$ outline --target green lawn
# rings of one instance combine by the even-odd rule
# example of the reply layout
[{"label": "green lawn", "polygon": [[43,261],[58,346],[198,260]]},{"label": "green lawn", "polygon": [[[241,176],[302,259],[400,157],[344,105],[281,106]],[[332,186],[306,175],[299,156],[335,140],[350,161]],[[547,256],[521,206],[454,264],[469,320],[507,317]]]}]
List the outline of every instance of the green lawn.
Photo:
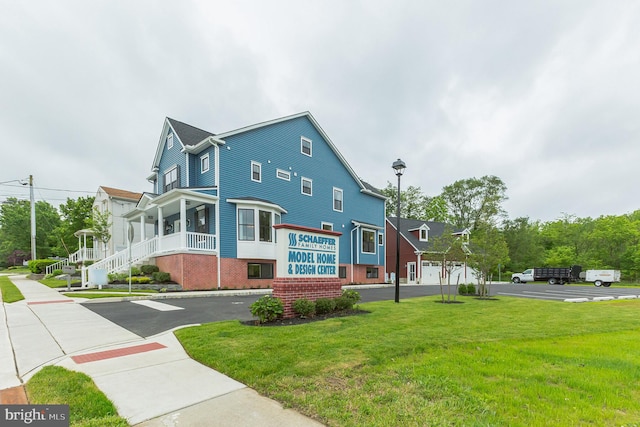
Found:
[{"label": "green lawn", "polygon": [[400,301],[362,304],[369,314],[327,320],[304,325],[280,327],[242,325],[236,321],[215,323],[176,331],[176,335],[193,358],[242,382],[262,393],[332,426],[422,426],[426,425],[493,426],[561,426],[565,425],[640,426],[640,300],[632,300],[575,304],[503,297],[498,300],[478,300],[471,297],[458,297],[464,304],[437,304],[438,296]]},{"label": "green lawn", "polygon": [[116,409],[112,402],[99,390],[89,376],[82,373],[67,370],[58,366],[46,366],[33,376],[26,384],[26,388],[28,399],[31,404],[69,404],[70,420],[70,426],[77,427],[124,427],[129,425],[124,418],[119,417]]},{"label": "green lawn", "polygon": [[0,291],[2,295],[2,301],[6,303],[10,303],[25,299],[24,297],[18,288],[11,282],[7,276],[0,276]]}]

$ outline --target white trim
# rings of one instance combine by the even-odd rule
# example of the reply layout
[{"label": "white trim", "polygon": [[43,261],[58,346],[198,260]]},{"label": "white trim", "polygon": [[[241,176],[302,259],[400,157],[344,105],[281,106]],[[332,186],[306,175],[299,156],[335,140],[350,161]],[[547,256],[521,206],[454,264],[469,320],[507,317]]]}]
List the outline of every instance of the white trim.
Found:
[{"label": "white trim", "polygon": [[[312,140],[303,136],[301,136],[300,143],[300,150],[302,154],[309,157],[313,157],[313,145]],[[304,152],[305,143],[308,143],[309,147],[309,153]]]},{"label": "white trim", "polygon": [[172,149],[174,144],[173,137],[173,133],[169,133],[166,138],[166,140],[167,150],[168,150]]},{"label": "white trim", "polygon": [[[377,250],[376,231],[375,229],[369,228],[363,226],[359,228],[361,229],[360,235],[360,239],[361,243],[360,252],[364,254],[374,255],[377,254]],[[365,252],[364,249],[364,231],[372,233],[374,238],[373,241],[374,245],[373,246],[373,252]]]},{"label": "white trim", "polygon": [[[303,177],[301,177],[301,194],[309,196],[312,196],[313,194],[313,180],[309,178]],[[305,181],[309,182],[310,193],[305,193],[304,190],[304,183]]]},{"label": "white trim", "polygon": [[[321,223],[321,227],[319,227],[323,230],[333,231],[334,230],[333,223],[329,223],[329,222],[322,221]],[[329,226],[330,228],[325,229],[324,226]]]},{"label": "white trim", "polygon": [[[253,161],[251,161],[251,181],[256,182],[262,182],[261,178],[262,176],[262,167],[261,163]],[[259,179],[255,179],[254,176],[254,166],[258,166],[259,172]]]}]

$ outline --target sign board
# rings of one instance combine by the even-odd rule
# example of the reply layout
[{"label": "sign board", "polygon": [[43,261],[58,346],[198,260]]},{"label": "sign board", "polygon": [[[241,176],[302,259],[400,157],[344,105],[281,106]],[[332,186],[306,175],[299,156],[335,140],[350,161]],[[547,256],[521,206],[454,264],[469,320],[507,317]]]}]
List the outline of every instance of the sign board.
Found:
[{"label": "sign board", "polygon": [[75,274],[76,270],[76,268],[72,265],[64,265],[63,264],[62,269],[63,274]]},{"label": "sign board", "polygon": [[304,278],[325,277],[338,277],[339,269],[339,237],[341,233],[285,224],[275,225],[277,236],[277,277],[300,277]]}]

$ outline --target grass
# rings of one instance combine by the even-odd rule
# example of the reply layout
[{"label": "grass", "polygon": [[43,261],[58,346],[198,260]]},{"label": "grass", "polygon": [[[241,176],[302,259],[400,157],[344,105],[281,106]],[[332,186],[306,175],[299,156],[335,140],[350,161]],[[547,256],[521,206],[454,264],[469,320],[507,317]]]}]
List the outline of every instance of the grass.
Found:
[{"label": "grass", "polygon": [[[67,280],[61,280],[54,278],[51,278],[47,279],[41,279],[37,281],[51,288],[60,288],[67,287]],[[77,285],[81,283],[81,279],[72,279],[71,281],[71,285]]]},{"label": "grass", "polygon": [[28,399],[31,404],[69,404],[70,418],[70,425],[77,427],[121,427],[128,426],[127,421],[119,416],[113,403],[100,391],[89,377],[82,373],[67,370],[57,366],[46,366],[32,377],[26,384],[26,390]]},{"label": "grass", "polygon": [[574,304],[503,297],[496,301],[462,297],[463,304],[436,304],[437,296],[391,302],[361,304],[369,314],[286,327],[247,326],[235,321],[215,323],[175,331],[176,335],[193,358],[246,384],[254,389],[331,426],[420,426],[427,425],[450,426],[535,426],[560,425],[640,426],[640,359],[640,300]]},{"label": "grass", "polygon": [[28,267],[24,266],[13,266],[0,270],[0,274],[1,273],[13,275],[30,274],[30,271]]},{"label": "grass", "polygon": [[20,291],[7,276],[0,276],[0,290],[2,297],[2,301],[6,303],[11,303],[25,299],[23,295]]},{"label": "grass", "polygon": [[111,298],[115,297],[120,298],[130,296],[145,296],[149,293],[136,293],[132,292],[130,295],[127,290],[125,295],[123,292],[109,292],[114,290],[110,289],[103,292],[95,290],[89,291],[79,291],[75,292],[63,293],[63,295],[74,298],[96,299],[103,298]]}]

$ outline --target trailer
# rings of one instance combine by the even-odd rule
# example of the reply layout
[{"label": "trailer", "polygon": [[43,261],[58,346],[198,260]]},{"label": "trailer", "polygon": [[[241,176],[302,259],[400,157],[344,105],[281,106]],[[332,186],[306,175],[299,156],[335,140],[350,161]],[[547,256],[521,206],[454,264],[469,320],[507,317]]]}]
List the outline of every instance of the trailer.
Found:
[{"label": "trailer", "polygon": [[582,267],[578,265],[576,265],[569,267],[538,267],[528,269],[521,273],[516,273],[512,274],[512,283],[525,283],[533,281],[547,281],[549,285],[562,284],[579,281],[579,277]]},{"label": "trailer", "polygon": [[585,282],[592,282],[597,287],[603,286],[608,287],[615,282],[620,282],[621,275],[619,270],[586,270],[585,275]]}]

